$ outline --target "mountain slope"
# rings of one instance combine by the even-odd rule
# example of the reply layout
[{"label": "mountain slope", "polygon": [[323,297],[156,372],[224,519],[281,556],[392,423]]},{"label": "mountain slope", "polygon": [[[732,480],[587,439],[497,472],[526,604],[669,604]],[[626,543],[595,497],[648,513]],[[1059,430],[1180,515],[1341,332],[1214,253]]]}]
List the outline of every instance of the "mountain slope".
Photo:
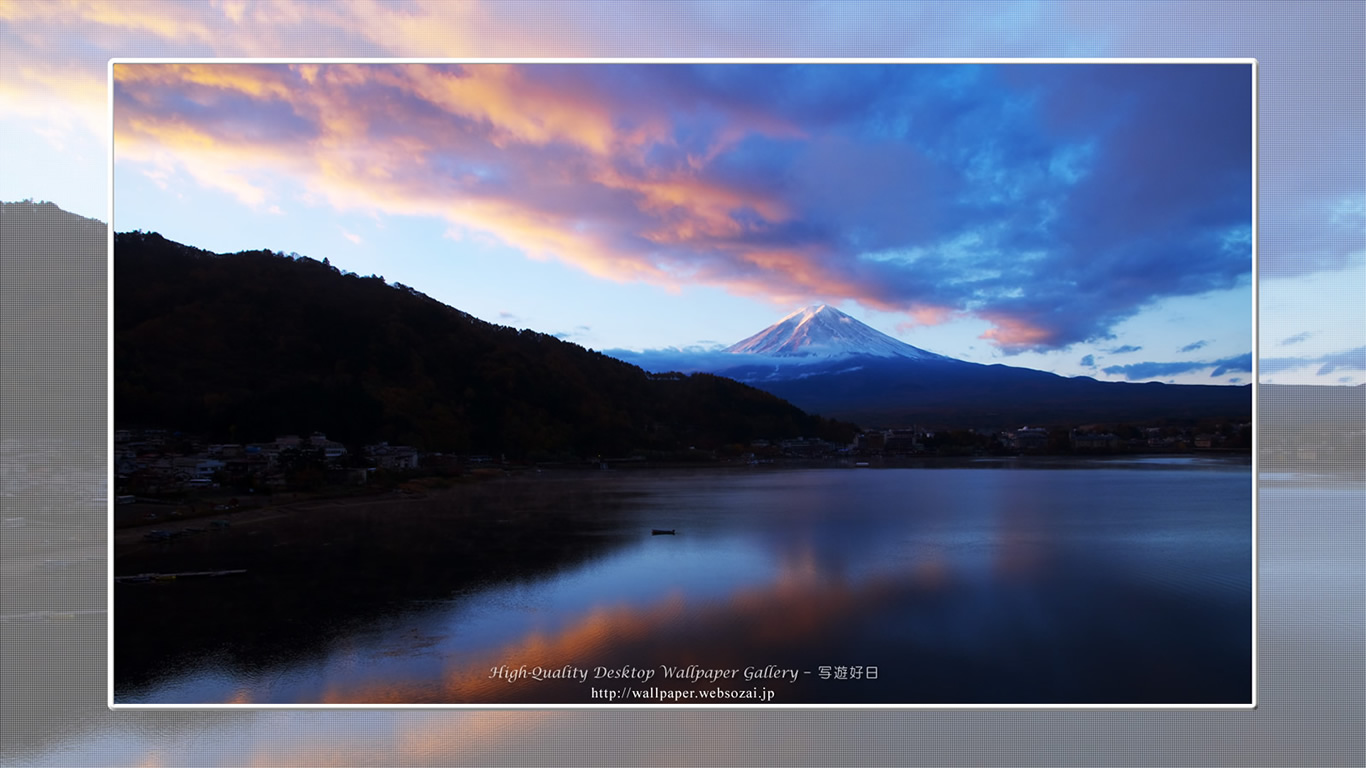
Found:
[{"label": "mountain slope", "polygon": [[615,455],[628,451],[711,447],[750,440],[848,432],[751,387],[707,374],[662,377],[547,335],[488,324],[403,286],[388,286],[382,278],[344,274],[324,263],[262,251],[219,255],[171,242],[154,233],[123,233],[115,239],[115,417],[121,425],[141,424],[217,434],[234,440],[267,439],[279,433],[318,430],[348,442],[382,440],[453,452],[506,452],[510,457]]}]

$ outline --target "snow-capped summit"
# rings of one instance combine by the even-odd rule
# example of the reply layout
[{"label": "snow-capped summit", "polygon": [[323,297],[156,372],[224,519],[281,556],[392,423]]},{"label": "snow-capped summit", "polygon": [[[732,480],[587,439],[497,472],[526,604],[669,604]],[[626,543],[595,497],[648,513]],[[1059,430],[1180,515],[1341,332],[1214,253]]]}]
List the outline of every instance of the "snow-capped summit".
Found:
[{"label": "snow-capped summit", "polygon": [[774,325],[725,349],[726,353],[797,357],[836,357],[848,355],[864,355],[932,360],[948,359],[892,338],[827,305],[813,305],[789,314]]}]

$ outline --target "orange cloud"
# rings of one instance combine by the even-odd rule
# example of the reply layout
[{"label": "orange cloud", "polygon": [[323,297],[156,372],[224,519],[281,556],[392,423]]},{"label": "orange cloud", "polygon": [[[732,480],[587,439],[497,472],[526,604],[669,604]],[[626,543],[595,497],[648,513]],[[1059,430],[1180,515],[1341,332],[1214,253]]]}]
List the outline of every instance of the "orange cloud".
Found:
[{"label": "orange cloud", "polygon": [[295,2],[291,0],[219,0],[191,3],[156,0],[43,0],[0,0],[0,18],[14,44],[6,50],[6,70],[0,81],[0,103],[7,115],[20,116],[58,149],[66,149],[77,127],[104,141],[107,135],[106,63],[109,58],[145,55],[207,57],[353,56],[361,49],[374,56],[581,56],[588,52],[556,32],[529,32],[515,17],[508,21],[483,4],[422,0],[399,5],[373,0],[353,0],[347,3]]},{"label": "orange cloud", "polygon": [[214,14],[205,14],[191,6],[143,0],[124,0],[118,3],[109,3],[96,0],[52,0],[40,3],[6,0],[0,3],[0,19],[13,24],[55,24],[65,27],[84,26],[99,27],[126,32],[143,32],[167,39],[208,41],[222,36],[222,32],[214,28]]},{"label": "orange cloud", "polygon": [[[248,206],[258,208],[267,202],[267,189],[258,179],[266,158],[262,153],[246,151],[219,141],[215,136],[178,119],[157,120],[130,117],[119,123],[124,132],[116,134],[115,151],[120,160],[141,165],[144,172],[164,185],[175,172],[182,170],[204,186],[226,191]],[[123,138],[134,134],[138,139]]]},{"label": "orange cloud", "polygon": [[922,326],[936,326],[962,318],[965,313],[952,307],[924,304],[919,304],[909,307],[895,307],[887,308],[871,304],[876,308],[888,311],[898,311],[910,317],[910,320],[896,325],[896,331],[901,332],[906,332]]},{"label": "orange cloud", "polygon": [[[619,131],[603,94],[572,88],[555,90],[526,76],[524,68],[501,65],[476,65],[449,71],[430,66],[312,65],[289,68],[251,65],[127,65],[116,66],[115,78],[126,97],[117,110],[118,160],[151,165],[162,179],[177,167],[204,185],[224,189],[253,207],[265,204],[270,193],[256,178],[286,171],[335,207],[440,216],[461,228],[487,232],[534,257],[562,259],[600,277],[672,284],[678,277],[641,253],[623,251],[617,239],[632,235],[663,245],[696,247],[707,241],[723,241],[744,234],[731,212],[745,209],[775,223],[791,215],[777,197],[702,180],[687,170],[628,173],[614,167],[622,149],[636,150],[651,142],[668,142],[666,120],[646,114]],[[489,140],[506,153],[519,144],[541,146],[559,141],[583,151],[577,166],[537,168],[542,175],[582,174],[554,177],[568,185],[596,185],[633,194],[636,210],[615,212],[635,217],[638,225],[607,219],[585,229],[571,207],[535,207],[513,195],[454,194],[441,184],[474,184],[472,177],[434,178],[427,159],[443,150],[438,125],[404,125],[381,142],[366,141],[366,133],[404,120],[403,114],[387,114],[362,101],[355,91],[376,84],[393,88],[451,114],[489,127]],[[304,144],[273,139],[269,131],[228,133],[226,122],[194,124],[178,114],[163,114],[159,99],[171,89],[210,106],[228,95],[287,104],[297,118],[310,121],[316,134]],[[791,255],[783,260],[789,267],[811,267],[801,257]],[[764,261],[759,252],[750,261]]]},{"label": "orange cloud", "polygon": [[782,221],[790,217],[790,209],[775,197],[722,186],[683,173],[657,174],[653,177],[633,178],[605,166],[591,180],[611,188],[627,190],[638,196],[640,209],[662,220],[661,224],[641,233],[649,241],[664,244],[681,244],[694,243],[705,238],[716,239],[734,238],[744,233],[744,227],[731,216],[732,212],[739,210],[754,210],[770,223]]},{"label": "orange cloud", "polygon": [[999,348],[1022,351],[1031,348],[1047,346],[1055,339],[1056,331],[1045,327],[1034,324],[1027,320],[998,313],[978,313],[985,319],[992,323],[994,327],[984,332],[978,337],[989,341]]},{"label": "orange cloud", "polygon": [[[138,168],[169,187],[180,174],[261,210],[280,205],[290,189],[303,189],[308,204],[322,202],[339,210],[441,217],[453,231],[488,235],[536,259],[557,259],[603,279],[649,282],[672,290],[685,282],[708,283],[741,295],[764,295],[777,302],[851,299],[882,311],[903,312],[918,324],[940,324],[956,317],[954,308],[892,299],[871,267],[852,265],[826,236],[811,237],[782,184],[759,174],[722,173],[709,165],[750,131],[793,136],[795,129],[750,107],[713,106],[729,118],[712,134],[691,135],[688,151],[677,145],[666,100],[624,104],[607,79],[588,76],[587,67],[484,64],[442,66],[351,63],[286,65],[127,64],[117,66],[116,159],[120,167]],[[991,338],[1004,345],[1028,338],[1020,324]]]},{"label": "orange cloud", "polygon": [[643,136],[620,137],[613,128],[613,116],[603,104],[580,99],[578,94],[566,92],[525,78],[525,68],[498,64],[478,64],[455,71],[427,66],[379,68],[375,75],[377,81],[399,86],[452,114],[484,122],[493,128],[492,143],[501,148],[513,142],[541,145],[563,140],[601,155],[609,152],[626,139],[643,140]]},{"label": "orange cloud", "polygon": [[300,91],[286,84],[283,70],[252,65],[187,63],[164,64],[114,64],[113,78],[117,84],[129,86],[141,84],[157,86],[197,86],[213,90],[232,91],[256,98],[266,97],[287,100]]}]

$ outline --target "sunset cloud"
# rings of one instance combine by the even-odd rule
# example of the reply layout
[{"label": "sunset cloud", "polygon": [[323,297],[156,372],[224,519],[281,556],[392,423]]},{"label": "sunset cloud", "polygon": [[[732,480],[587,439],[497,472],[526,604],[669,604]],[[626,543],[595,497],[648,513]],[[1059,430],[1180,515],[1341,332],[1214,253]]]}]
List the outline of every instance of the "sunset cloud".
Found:
[{"label": "sunset cloud", "polygon": [[[747,149],[756,130],[771,138],[832,140],[831,126],[836,139],[879,137],[895,141],[912,134],[917,145],[937,144],[940,152],[922,171],[940,171],[989,191],[976,197],[995,204],[1028,203],[1020,212],[1035,228],[1073,246],[1078,259],[1102,256],[1067,233],[1067,216],[1084,210],[1087,198],[1110,220],[1132,215],[1157,227],[1143,198],[1168,188],[1175,196],[1168,208],[1179,211],[1185,194],[1207,201],[1189,212],[1193,224],[1215,201],[1203,195],[1230,182],[1206,149],[1223,145],[1238,155],[1243,140],[1209,143],[1205,125],[1224,131],[1227,121],[1206,119],[1228,102],[1203,98],[1210,83],[1146,87],[1114,65],[1100,78],[1076,66],[1065,87],[1037,87],[1043,67],[1023,67],[1003,78],[989,68],[917,75],[913,86],[897,87],[882,67],[860,68],[747,106],[759,78],[695,82],[656,72],[637,78],[646,88],[624,88],[610,115],[647,94],[697,106],[689,133],[706,139],[677,149],[677,160],[702,170]],[[329,4],[296,1],[177,3],[131,0],[112,5],[88,0],[0,1],[0,39],[8,58],[0,93],[4,109],[60,150],[78,142],[105,141],[105,65],[109,57],[396,56],[579,56],[602,52],[586,42],[601,31],[586,28],[571,4],[537,5],[536,24],[527,24],[516,4],[454,3],[430,0],[390,3],[374,0]],[[1278,129],[1262,133],[1263,222],[1269,235],[1260,244],[1263,277],[1300,275],[1360,264],[1366,195],[1360,189],[1360,110],[1337,109],[1332,120],[1298,106],[1275,110]],[[938,38],[922,55],[1039,55],[1044,49],[1018,36],[994,9],[944,10],[941,15],[976,31],[962,38]],[[883,226],[931,226],[964,196],[941,188],[903,217],[889,201]],[[682,36],[703,41],[726,30],[726,16],[684,6],[669,18]],[[484,106],[462,102],[468,114],[483,108],[502,116],[503,138],[545,139],[548,128],[492,99]],[[572,120],[555,124],[586,146],[608,147],[600,118],[575,112]],[[1314,80],[1323,104],[1360,103],[1351,79]],[[779,24],[752,40],[751,54],[790,52],[793,41]],[[648,21],[649,14],[623,12],[616,50],[660,55],[658,46],[634,49],[631,29]],[[872,216],[877,206],[862,205],[858,217],[834,216],[826,223],[856,242],[874,230],[856,219]],[[1001,119],[1023,115],[1046,132],[1008,132],[998,140],[989,139]],[[838,11],[807,9],[801,18],[821,29],[846,29]],[[548,89],[542,110],[553,116],[583,93]],[[613,136],[645,146],[661,124],[641,124],[631,133],[613,125]],[[1146,151],[1156,154],[1127,175],[1151,177],[1146,187],[1120,172],[1116,158],[1140,159]],[[1079,22],[1074,15],[1030,8],[1022,17],[1048,16],[1060,29]],[[1198,18],[1168,11],[1167,28],[1197,29]],[[1163,172],[1183,168],[1182,159],[1193,159],[1187,182],[1167,183]],[[856,46],[826,50],[824,55],[849,55],[870,45],[866,29]],[[1045,181],[1072,186],[1074,194],[1037,194]],[[907,201],[906,189],[891,197],[871,188],[869,199]],[[680,231],[666,225],[656,235]],[[1087,335],[1080,327],[1063,335]],[[842,196],[833,183],[826,194]]]},{"label": "sunset cloud", "polygon": [[[535,259],[556,259],[600,278],[677,287],[700,283],[786,305],[817,299],[903,314],[906,328],[973,316],[992,324],[981,336],[1006,353],[1057,348],[1105,337],[1114,325],[1161,298],[1230,287],[1250,272],[1250,79],[1244,66],[1135,66],[995,67],[759,65],[120,64],[115,71],[116,154],[121,167],[167,179],[180,174],[259,208],[307,197],[343,210],[441,217],[459,232],[495,238]],[[1078,93],[1094,101],[1094,109],[1078,110],[1072,103]]]}]

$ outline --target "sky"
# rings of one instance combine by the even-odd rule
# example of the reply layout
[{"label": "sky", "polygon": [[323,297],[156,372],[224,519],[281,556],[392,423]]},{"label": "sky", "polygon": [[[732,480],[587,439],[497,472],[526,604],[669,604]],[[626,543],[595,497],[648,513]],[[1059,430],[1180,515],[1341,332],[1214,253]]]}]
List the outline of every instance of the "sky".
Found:
[{"label": "sky", "polygon": [[[118,231],[141,229],[218,252],[262,248],[302,254],[360,274],[380,274],[488,321],[546,332],[590,348],[618,352],[712,350],[747,337],[801,306],[826,302],[905,342],[962,360],[1017,365],[1108,380],[1222,384],[1250,383],[1253,356],[1252,77],[1249,64],[827,64],[159,63],[117,65],[110,121],[102,64],[111,55],[252,57],[292,51],[288,35],[310,22],[314,55],[409,56],[431,35],[509,21],[496,6],[468,5],[453,13],[420,4],[332,6],[288,3],[134,4],[114,15],[97,4],[10,4],[0,5],[1,37],[19,72],[3,82],[6,173],[0,197],[50,199],[85,215],[109,219],[107,200],[76,183],[97,174],[114,133],[113,222]],[[1360,291],[1366,288],[1366,181],[1349,170],[1365,163],[1358,113],[1341,126],[1312,128],[1343,152],[1339,167],[1289,165],[1278,131],[1261,137],[1261,222],[1283,235],[1260,240],[1260,374],[1263,382],[1353,384],[1366,381]],[[530,47],[558,57],[580,53],[573,33],[567,43]],[[253,30],[251,35],[219,39],[223,25]],[[1123,55],[1122,44],[1077,53]],[[1312,103],[1305,116],[1343,106]],[[525,30],[529,38],[545,39],[547,25]],[[1006,55],[1030,55],[1014,40]]]},{"label": "sky", "polygon": [[888,63],[155,64],[113,66],[114,220],[117,230],[143,229],[220,252],[263,246],[327,259],[342,270],[383,275],[490,321],[542,330],[597,349],[702,348],[735,342],[804,304],[833,303],[919,346],[956,357],[1009,362],[1107,378],[1247,382],[1251,374],[1253,108],[1251,64],[941,64]]}]

